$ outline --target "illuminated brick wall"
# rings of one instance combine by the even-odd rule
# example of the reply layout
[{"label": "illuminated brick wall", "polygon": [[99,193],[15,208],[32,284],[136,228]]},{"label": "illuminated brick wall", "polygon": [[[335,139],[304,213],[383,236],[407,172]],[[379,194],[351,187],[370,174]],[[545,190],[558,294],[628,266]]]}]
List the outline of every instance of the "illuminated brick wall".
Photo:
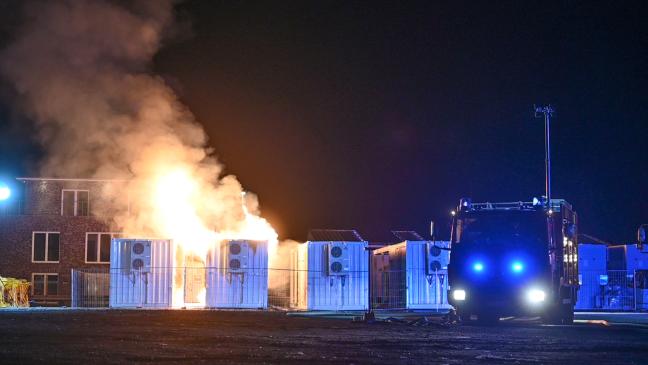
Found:
[{"label": "illuminated brick wall", "polygon": [[[58,296],[36,297],[34,299],[70,304],[70,284],[71,268],[108,268],[107,264],[85,264],[86,232],[117,232],[121,230],[108,220],[93,216],[100,212],[108,215],[116,208],[111,206],[114,202],[101,200],[103,189],[112,189],[117,192],[120,187],[104,182],[61,181],[24,181],[21,214],[0,215],[0,275],[31,280],[32,273],[57,273],[59,277]],[[60,232],[59,263],[32,263],[32,235],[34,231]],[[90,191],[90,216],[61,216],[61,189],[82,189]]]}]

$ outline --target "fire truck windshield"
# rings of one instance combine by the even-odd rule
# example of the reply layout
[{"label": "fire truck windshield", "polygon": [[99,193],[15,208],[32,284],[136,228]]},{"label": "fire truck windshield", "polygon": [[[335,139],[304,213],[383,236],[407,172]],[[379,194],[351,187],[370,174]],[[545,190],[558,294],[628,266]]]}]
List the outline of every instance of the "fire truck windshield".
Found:
[{"label": "fire truck windshield", "polygon": [[453,235],[453,241],[465,247],[474,245],[494,247],[492,246],[509,246],[529,245],[537,247],[546,242],[547,235],[546,220],[543,212],[533,211],[477,211],[475,212],[467,212],[458,217]]}]

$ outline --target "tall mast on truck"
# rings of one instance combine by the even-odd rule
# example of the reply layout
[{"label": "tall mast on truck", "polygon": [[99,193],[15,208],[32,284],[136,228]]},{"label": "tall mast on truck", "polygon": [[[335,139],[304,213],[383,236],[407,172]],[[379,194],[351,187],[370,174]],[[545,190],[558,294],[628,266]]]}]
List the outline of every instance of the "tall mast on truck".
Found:
[{"label": "tall mast on truck", "polygon": [[555,110],[551,105],[541,106],[535,106],[534,104],[535,117],[540,118],[544,115],[545,127],[545,182],[547,205],[547,209],[551,209],[551,173],[550,150],[550,120]]}]

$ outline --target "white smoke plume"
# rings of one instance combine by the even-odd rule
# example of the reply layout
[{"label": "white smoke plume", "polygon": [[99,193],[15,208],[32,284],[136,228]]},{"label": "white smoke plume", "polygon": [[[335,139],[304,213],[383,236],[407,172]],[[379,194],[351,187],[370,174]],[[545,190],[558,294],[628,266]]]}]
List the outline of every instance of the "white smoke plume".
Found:
[{"label": "white smoke plume", "polygon": [[297,250],[301,243],[290,239],[286,239],[281,241],[278,245],[270,263],[269,279],[268,286],[270,290],[285,290],[285,288],[290,282],[292,271],[293,270],[297,269],[295,261]]},{"label": "white smoke plume", "polygon": [[258,216],[256,196],[245,194],[235,176],[222,176],[222,167],[213,156],[203,128],[160,77],[150,73],[150,65],[153,57],[160,47],[166,30],[173,26],[173,2],[169,0],[123,2],[96,0],[64,0],[60,1],[33,1],[26,6],[26,20],[16,37],[0,54],[0,73],[14,86],[17,100],[24,113],[37,124],[38,137],[48,154],[42,165],[41,174],[48,177],[89,177],[127,180],[129,195],[130,212],[117,212],[113,218],[125,231],[197,242],[204,245],[218,234],[262,236],[240,238],[266,238],[276,234],[267,222]]}]

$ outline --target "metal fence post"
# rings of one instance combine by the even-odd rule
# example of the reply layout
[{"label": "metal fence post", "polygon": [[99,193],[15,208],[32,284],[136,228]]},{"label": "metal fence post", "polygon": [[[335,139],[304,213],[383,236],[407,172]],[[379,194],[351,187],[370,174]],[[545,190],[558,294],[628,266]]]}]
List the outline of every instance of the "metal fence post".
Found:
[{"label": "metal fence post", "polygon": [[638,271],[634,270],[633,275],[633,283],[634,309],[635,313],[637,310],[637,283],[636,285],[637,277],[637,272]]},{"label": "metal fence post", "polygon": [[185,302],[187,293],[187,266],[184,267],[183,286],[183,302]]},{"label": "metal fence post", "polygon": [[74,307],[72,308],[77,307],[75,291],[75,281],[76,281],[74,269],[71,269],[71,294],[70,292],[71,298],[71,306]]}]

